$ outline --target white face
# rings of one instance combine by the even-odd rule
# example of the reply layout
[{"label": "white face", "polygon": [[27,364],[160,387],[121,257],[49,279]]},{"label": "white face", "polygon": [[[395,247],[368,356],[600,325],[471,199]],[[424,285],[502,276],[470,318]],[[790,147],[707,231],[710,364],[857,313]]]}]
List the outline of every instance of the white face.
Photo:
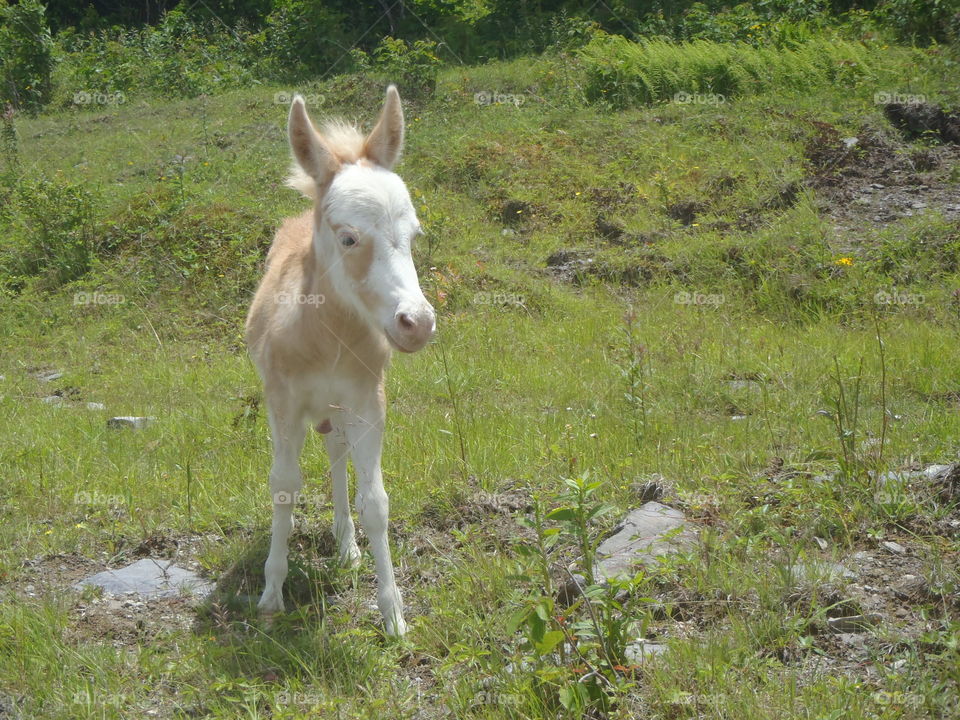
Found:
[{"label": "white face", "polygon": [[402,180],[394,173],[381,167],[358,163],[344,166],[334,177],[323,201],[323,219],[314,236],[317,252],[329,269],[328,274],[340,296],[350,301],[357,311],[375,329],[382,332],[395,349],[406,352],[418,351],[430,340],[435,330],[435,312],[422,293],[412,257],[412,245],[421,228],[407,190]]}]

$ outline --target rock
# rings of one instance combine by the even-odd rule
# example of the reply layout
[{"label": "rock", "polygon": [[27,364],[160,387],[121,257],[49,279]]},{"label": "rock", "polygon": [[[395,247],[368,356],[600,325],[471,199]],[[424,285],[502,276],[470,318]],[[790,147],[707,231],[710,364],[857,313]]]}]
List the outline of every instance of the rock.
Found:
[{"label": "rock", "polygon": [[75,583],[73,587],[80,590],[87,586],[101,587],[106,592],[116,595],[135,594],[145,598],[153,598],[177,595],[186,590],[197,596],[207,596],[213,589],[213,584],[191,571],[178,567],[170,560],[145,558],[122,568],[100,572]]},{"label": "rock", "polygon": [[867,614],[833,618],[828,619],[828,627],[832,632],[841,633],[853,633],[862,632],[875,625],[879,624],[882,620],[882,616],[878,613],[867,613]]},{"label": "rock", "polygon": [[922,476],[930,480],[936,479],[938,477],[947,473],[951,469],[952,465],[944,465],[937,464],[929,466],[922,471]]},{"label": "rock", "polygon": [[143,429],[156,420],[152,417],[118,416],[107,419],[107,426],[114,429],[121,428]]},{"label": "rock", "polygon": [[582,596],[586,583],[586,579],[581,574],[574,574],[571,578],[558,589],[555,600],[557,605],[561,607],[568,607],[576,602]]},{"label": "rock", "polygon": [[917,601],[927,599],[931,594],[931,590],[928,582],[923,577],[911,574],[905,574],[896,582],[892,586],[894,594],[898,599],[908,601]]},{"label": "rock", "polygon": [[818,546],[822,551],[826,551],[829,546],[828,542],[824,539],[816,536],[814,536],[814,540]]},{"label": "rock", "polygon": [[42,403],[53,405],[59,407],[68,403],[65,398],[61,396],[57,395],[53,395],[42,398]]},{"label": "rock", "polygon": [[839,563],[814,561],[807,563],[797,563],[792,568],[794,582],[818,582],[825,578],[829,582],[845,579],[856,579],[858,575]]},{"label": "rock", "polygon": [[892,553],[897,554],[903,554],[907,551],[903,546],[895,542],[891,541],[885,541],[880,545]]},{"label": "rock", "polygon": [[85,405],[86,409],[94,411],[98,411],[105,410],[106,408],[105,404],[97,402],[86,402]]},{"label": "rock", "polygon": [[635,483],[631,488],[638,495],[638,501],[642,504],[660,500],[663,495],[664,489],[661,483],[663,477],[657,476],[655,478],[646,480],[642,482]]},{"label": "rock", "polygon": [[625,648],[625,658],[630,664],[639,665],[649,661],[655,657],[662,654],[668,649],[667,645],[640,638],[628,644]]},{"label": "rock", "polygon": [[849,137],[841,139],[846,149],[851,149],[857,145],[859,141],[859,137]]},{"label": "rock", "polygon": [[37,379],[43,382],[52,382],[57,380],[63,377],[63,372],[57,371],[45,371],[36,374]]},{"label": "rock", "polygon": [[656,502],[648,502],[639,508],[629,512],[615,529],[613,534],[601,543],[597,549],[595,571],[598,580],[606,580],[624,575],[633,576],[637,565],[656,563],[657,557],[689,548],[696,538],[696,531],[688,522],[681,511],[668,507]]}]

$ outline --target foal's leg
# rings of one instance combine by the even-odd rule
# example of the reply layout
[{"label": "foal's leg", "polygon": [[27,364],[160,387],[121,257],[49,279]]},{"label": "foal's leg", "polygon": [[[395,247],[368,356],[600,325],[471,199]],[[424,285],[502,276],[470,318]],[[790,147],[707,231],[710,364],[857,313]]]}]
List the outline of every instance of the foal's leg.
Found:
[{"label": "foal's leg", "polygon": [[334,511],[333,532],[338,544],[341,565],[353,567],[359,563],[361,555],[355,539],[355,529],[351,514],[348,491],[347,463],[349,454],[349,446],[342,426],[338,423],[324,436],[330,462],[333,490]]},{"label": "foal's leg", "polygon": [[306,425],[302,418],[271,412],[271,431],[273,442],[273,463],[270,475],[270,490],[273,501],[273,515],[270,551],[265,564],[265,589],[258,605],[259,610],[266,613],[284,611],[282,587],[288,572],[288,539],[293,526],[292,513],[296,496],[303,485],[299,467],[299,457],[303,447],[306,433]]},{"label": "foal's leg", "polygon": [[380,463],[384,422],[384,408],[381,402],[376,402],[360,413],[350,413],[345,419],[345,428],[357,477],[356,505],[361,524],[368,538],[375,562],[378,585],[378,606],[384,618],[386,634],[396,636],[403,635],[407,630],[403,615],[402,599],[396,585],[387,532],[389,504],[388,497],[383,486]]}]

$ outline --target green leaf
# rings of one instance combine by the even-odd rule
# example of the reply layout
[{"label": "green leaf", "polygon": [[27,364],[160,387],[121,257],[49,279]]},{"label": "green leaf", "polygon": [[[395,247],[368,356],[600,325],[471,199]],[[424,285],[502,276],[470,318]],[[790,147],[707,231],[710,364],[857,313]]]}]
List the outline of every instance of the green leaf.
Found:
[{"label": "green leaf", "polygon": [[563,631],[557,630],[553,631],[545,632],[541,641],[537,643],[535,647],[538,653],[544,655],[552,652],[557,645],[565,638]]},{"label": "green leaf", "polygon": [[559,522],[566,522],[573,521],[576,517],[575,511],[571,508],[563,507],[565,508],[559,508],[548,514],[547,519]]}]

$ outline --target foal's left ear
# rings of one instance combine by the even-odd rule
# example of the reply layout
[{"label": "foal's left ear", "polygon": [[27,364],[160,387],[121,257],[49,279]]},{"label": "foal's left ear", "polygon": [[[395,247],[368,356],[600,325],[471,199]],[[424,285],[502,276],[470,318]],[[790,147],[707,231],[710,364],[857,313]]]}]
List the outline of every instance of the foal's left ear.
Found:
[{"label": "foal's left ear", "polygon": [[383,109],[376,125],[364,142],[363,153],[364,157],[389,170],[393,168],[399,158],[402,149],[404,137],[404,120],[399,93],[394,85],[390,85],[387,89]]}]

